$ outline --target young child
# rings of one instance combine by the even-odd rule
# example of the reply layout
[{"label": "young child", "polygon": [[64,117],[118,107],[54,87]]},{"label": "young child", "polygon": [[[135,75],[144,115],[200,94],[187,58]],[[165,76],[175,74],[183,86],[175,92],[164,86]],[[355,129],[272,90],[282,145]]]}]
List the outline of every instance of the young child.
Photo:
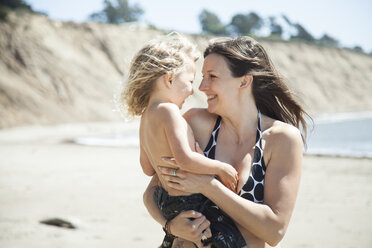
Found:
[{"label": "young child", "polygon": [[[133,59],[130,66],[129,77],[122,95],[122,101],[126,105],[129,115],[141,115],[140,132],[140,163],[145,174],[151,176],[155,174],[162,175],[158,167],[165,164],[161,157],[173,157],[182,170],[200,174],[216,175],[226,187],[234,191],[237,183],[237,172],[231,165],[215,160],[210,159],[195,151],[195,142],[192,130],[180,113],[180,109],[186,98],[193,94],[192,84],[195,76],[195,63],[198,58],[195,47],[185,38],[177,34],[173,34],[160,38],[151,41],[138,52]],[[166,236],[161,247],[171,247],[174,237],[169,232],[167,223],[181,212],[188,210],[195,210],[204,214],[212,203],[201,194],[188,195],[184,192],[179,191],[166,187],[163,178],[159,176],[160,184],[154,195],[155,201],[168,221],[165,226]],[[230,232],[223,229],[224,233],[221,234],[221,230],[215,230],[211,223],[212,238],[203,240],[203,244],[212,244],[212,247],[236,247],[227,245],[213,246],[219,242],[217,237],[234,240],[234,235],[242,236],[235,225],[229,225],[235,230]],[[178,168],[174,168],[174,175]]]}]

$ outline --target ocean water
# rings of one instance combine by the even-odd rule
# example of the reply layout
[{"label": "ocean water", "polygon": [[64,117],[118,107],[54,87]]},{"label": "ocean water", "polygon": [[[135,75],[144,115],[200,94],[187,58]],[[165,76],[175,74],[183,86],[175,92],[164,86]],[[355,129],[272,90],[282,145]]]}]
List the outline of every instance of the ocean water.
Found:
[{"label": "ocean water", "polygon": [[[372,158],[372,112],[360,112],[356,113],[350,113],[324,116],[314,119],[314,124],[311,130],[308,131],[306,154],[317,155],[339,156],[352,157],[359,157]],[[78,138],[74,140],[75,143],[84,145],[116,147],[139,147],[139,142],[138,131],[132,133],[114,136],[86,137]]]},{"label": "ocean water", "polygon": [[314,120],[314,126],[312,131],[308,133],[307,144],[307,150],[304,152],[308,154],[319,155],[344,156],[351,157],[361,157],[372,158],[372,112],[361,112],[357,113],[340,114],[336,115],[326,116]]}]

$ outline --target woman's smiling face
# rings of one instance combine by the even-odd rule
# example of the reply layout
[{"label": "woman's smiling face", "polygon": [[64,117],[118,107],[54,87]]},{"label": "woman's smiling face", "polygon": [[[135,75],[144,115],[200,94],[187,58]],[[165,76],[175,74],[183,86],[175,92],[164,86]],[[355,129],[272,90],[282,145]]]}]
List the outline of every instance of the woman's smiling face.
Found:
[{"label": "woman's smiling face", "polygon": [[224,57],[218,54],[212,53],[205,58],[202,70],[203,78],[201,83],[199,87],[199,90],[205,93],[208,99],[207,101],[208,105],[208,111],[211,113],[220,114],[224,111],[228,111],[229,105],[233,99],[237,97],[238,87],[240,84],[241,78],[237,78],[233,77],[226,61]]}]

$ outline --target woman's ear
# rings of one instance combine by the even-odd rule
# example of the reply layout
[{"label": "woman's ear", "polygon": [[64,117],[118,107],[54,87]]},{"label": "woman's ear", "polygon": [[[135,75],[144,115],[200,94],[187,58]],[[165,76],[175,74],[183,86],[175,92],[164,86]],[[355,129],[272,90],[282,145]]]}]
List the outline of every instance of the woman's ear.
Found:
[{"label": "woman's ear", "polygon": [[170,88],[171,88],[172,84],[172,80],[173,74],[172,72],[167,72],[167,73],[163,75],[163,82],[165,86],[165,87]]},{"label": "woman's ear", "polygon": [[249,74],[245,75],[242,78],[241,85],[240,83],[240,88],[245,88],[250,86],[253,81],[253,76]]}]

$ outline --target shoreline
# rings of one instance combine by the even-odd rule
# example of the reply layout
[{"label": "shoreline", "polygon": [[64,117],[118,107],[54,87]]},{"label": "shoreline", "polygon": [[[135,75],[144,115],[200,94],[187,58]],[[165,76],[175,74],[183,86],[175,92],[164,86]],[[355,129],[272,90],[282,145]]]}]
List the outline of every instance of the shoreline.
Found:
[{"label": "shoreline", "polygon": [[303,156],[306,157],[324,158],[328,158],[343,159],[361,159],[372,160],[372,157],[364,156],[357,156],[339,155],[335,155],[317,154],[312,154],[304,153]]}]

